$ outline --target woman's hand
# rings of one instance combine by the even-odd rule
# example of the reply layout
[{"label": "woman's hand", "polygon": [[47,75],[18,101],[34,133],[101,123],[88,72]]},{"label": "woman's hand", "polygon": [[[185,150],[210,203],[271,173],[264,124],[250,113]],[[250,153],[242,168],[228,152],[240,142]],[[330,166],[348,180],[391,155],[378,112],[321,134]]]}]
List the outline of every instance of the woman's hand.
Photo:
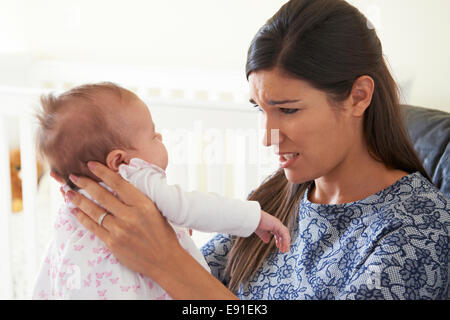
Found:
[{"label": "woman's hand", "polygon": [[[174,231],[160,213],[152,201],[144,195],[131,184],[123,179],[116,173],[99,163],[90,163],[88,168],[117,193],[120,200],[96,182],[85,177],[70,176],[71,181],[81,189],[86,191],[105,208],[101,207],[82,195],[71,190],[66,193],[71,202],[78,207],[77,218],[86,228],[96,234],[110,249],[119,260],[133,270],[151,277],[156,276],[155,274],[167,258],[164,254],[177,249],[172,246],[177,246],[178,242]],[[101,227],[97,222],[100,216],[104,213],[105,209],[110,213],[104,217]]]},{"label": "woman's hand", "polygon": [[[151,278],[167,291],[170,296],[175,299],[224,299],[235,298],[230,291],[211,275],[193,258],[182,248],[177,239],[175,232],[158,210],[152,201],[131,184],[123,179],[119,175],[100,163],[94,162],[89,162],[88,167],[100,179],[117,193],[119,199],[96,182],[86,177],[70,176],[71,181],[81,189],[83,189],[102,205],[100,206],[82,195],[71,190],[66,193],[71,202],[78,207],[76,216],[80,223],[102,240],[120,262],[133,270]],[[96,223],[106,209],[109,214],[105,216],[101,226]]]}]

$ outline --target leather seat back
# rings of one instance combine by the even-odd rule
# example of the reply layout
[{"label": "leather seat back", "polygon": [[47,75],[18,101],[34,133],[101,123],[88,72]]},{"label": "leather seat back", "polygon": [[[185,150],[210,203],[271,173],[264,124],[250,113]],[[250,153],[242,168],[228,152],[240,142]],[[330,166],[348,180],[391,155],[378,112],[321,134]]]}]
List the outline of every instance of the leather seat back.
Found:
[{"label": "leather seat back", "polygon": [[424,167],[435,185],[450,199],[450,113],[442,111],[407,105],[402,105],[403,113],[407,129],[411,140],[418,155],[421,160]]}]

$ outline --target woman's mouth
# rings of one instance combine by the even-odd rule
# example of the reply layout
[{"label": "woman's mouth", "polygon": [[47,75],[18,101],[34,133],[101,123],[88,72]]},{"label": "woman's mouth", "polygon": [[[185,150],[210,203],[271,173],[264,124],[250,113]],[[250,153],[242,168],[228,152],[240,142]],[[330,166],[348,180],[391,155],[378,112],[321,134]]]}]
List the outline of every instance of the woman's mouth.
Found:
[{"label": "woman's mouth", "polygon": [[279,154],[279,157],[280,167],[285,168],[289,167],[291,165],[295,162],[299,155],[299,153],[298,153],[292,152],[294,153],[285,153]]}]

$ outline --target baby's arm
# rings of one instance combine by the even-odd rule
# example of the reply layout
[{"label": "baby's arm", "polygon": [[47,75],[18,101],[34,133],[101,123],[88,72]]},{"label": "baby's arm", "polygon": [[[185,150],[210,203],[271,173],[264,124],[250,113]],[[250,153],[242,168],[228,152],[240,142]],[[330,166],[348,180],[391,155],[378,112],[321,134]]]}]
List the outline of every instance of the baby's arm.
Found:
[{"label": "baby's arm", "polygon": [[177,185],[168,185],[166,179],[164,171],[154,165],[150,165],[144,161],[139,159],[132,159],[129,165],[121,165],[119,168],[119,174],[155,202],[156,206],[169,221],[177,225],[192,228],[200,231],[209,232],[229,233],[240,236],[248,236],[255,231],[260,221],[261,215],[261,209],[259,203],[255,201],[247,201],[225,198],[213,193],[203,193],[195,191],[191,192],[185,192]]},{"label": "baby's arm", "polygon": [[[275,236],[276,244],[280,251],[287,252],[290,246],[290,237],[289,230],[283,225],[279,219],[262,210],[257,201],[246,201],[226,198],[212,193],[190,192],[185,192],[178,186],[166,186],[171,198],[179,199],[185,197],[186,203],[184,213],[183,208],[178,208],[179,211],[172,212],[175,217],[177,212],[183,212],[183,214],[177,216],[180,220],[172,222],[201,231],[210,232],[228,233],[246,238],[254,232],[266,243],[270,241],[271,235]],[[172,209],[176,210],[176,204]],[[173,205],[175,202],[168,202]]]},{"label": "baby's arm", "polygon": [[288,231],[278,219],[262,211],[258,201],[246,201],[226,198],[213,193],[185,192],[177,185],[168,185],[163,170],[148,164],[144,161],[139,159],[132,159],[129,166],[121,165],[119,169],[120,174],[155,202],[158,208],[167,219],[175,224],[207,232],[229,233],[237,236],[246,237],[255,232],[264,240],[268,240],[271,232],[275,235],[279,244],[279,248],[288,248],[290,240]]}]

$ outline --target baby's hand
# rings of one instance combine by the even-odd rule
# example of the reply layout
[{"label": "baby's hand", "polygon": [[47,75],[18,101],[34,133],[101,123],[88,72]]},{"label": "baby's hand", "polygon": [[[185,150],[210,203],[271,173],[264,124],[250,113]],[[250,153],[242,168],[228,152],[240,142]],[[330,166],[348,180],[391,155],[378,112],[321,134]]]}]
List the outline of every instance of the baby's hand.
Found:
[{"label": "baby's hand", "polygon": [[266,212],[261,210],[261,217],[260,222],[255,232],[262,240],[263,242],[268,243],[270,240],[272,234],[274,235],[277,248],[283,253],[288,252],[290,247],[290,242],[291,240],[289,231],[286,226],[283,225],[280,220],[271,215]]}]

